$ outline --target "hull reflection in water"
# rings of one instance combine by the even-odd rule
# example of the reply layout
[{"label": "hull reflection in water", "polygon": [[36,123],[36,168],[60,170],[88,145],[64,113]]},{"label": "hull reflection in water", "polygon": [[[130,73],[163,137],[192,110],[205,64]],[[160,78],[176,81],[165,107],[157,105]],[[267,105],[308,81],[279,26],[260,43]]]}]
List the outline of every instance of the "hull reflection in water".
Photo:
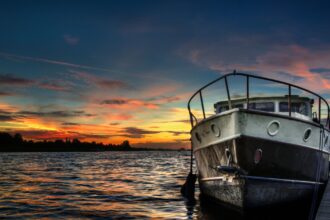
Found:
[{"label": "hull reflection in water", "polygon": [[224,203],[219,203],[218,200],[213,200],[212,197],[208,197],[203,194],[201,194],[199,199],[200,203],[198,207],[198,218],[205,220],[244,220],[248,219],[259,220],[279,220],[277,219],[286,220],[294,220],[292,219],[306,220],[308,219],[310,204],[303,201],[292,203],[284,203],[278,206],[266,207],[246,210],[243,212],[239,209],[235,209],[232,207]]}]

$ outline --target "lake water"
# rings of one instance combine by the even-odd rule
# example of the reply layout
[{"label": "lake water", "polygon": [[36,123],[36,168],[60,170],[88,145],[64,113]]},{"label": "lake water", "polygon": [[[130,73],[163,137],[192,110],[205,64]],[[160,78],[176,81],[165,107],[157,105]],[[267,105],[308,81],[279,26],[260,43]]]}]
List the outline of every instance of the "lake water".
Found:
[{"label": "lake water", "polygon": [[[0,219],[6,218],[11,219],[100,219],[204,219],[208,220],[217,219],[241,219],[244,217],[236,213],[222,208],[209,201],[199,198],[198,186],[196,183],[196,203],[189,203],[180,195],[180,187],[184,182],[188,171],[190,157],[188,152],[154,152],[93,152],[75,153],[71,152],[59,153],[0,153]],[[269,219],[274,215],[266,212],[259,219]],[[293,214],[297,217],[297,211]],[[277,217],[273,219],[285,219]]]},{"label": "lake water", "polygon": [[177,219],[198,219],[198,204],[188,205],[180,194],[180,187],[184,181],[188,170],[189,160],[189,152],[90,152],[76,153],[66,152],[64,153],[0,153],[0,218],[24,219],[29,218],[70,218],[93,219],[97,218],[124,219],[146,219],[150,218]]}]

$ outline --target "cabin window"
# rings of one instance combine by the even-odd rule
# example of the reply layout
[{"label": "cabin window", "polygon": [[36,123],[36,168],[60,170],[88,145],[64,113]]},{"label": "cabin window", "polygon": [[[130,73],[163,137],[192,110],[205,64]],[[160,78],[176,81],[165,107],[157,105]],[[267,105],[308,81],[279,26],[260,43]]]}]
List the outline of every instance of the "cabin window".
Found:
[{"label": "cabin window", "polygon": [[249,109],[253,109],[261,111],[272,112],[276,111],[275,110],[275,106],[273,102],[261,102],[257,103],[249,103]]},{"label": "cabin window", "polygon": [[[294,102],[292,103],[291,104],[291,112],[296,112],[307,116],[308,114],[307,107],[306,103],[302,102]],[[287,112],[289,111],[288,106],[288,102],[280,102],[279,105],[279,111],[282,112]]]},{"label": "cabin window", "polygon": [[243,108],[243,104],[235,104],[234,103],[233,108]]},{"label": "cabin window", "polygon": [[219,114],[220,113],[228,110],[230,108],[227,106],[220,106],[219,110]]},{"label": "cabin window", "polygon": [[[220,106],[219,111],[219,113],[229,110],[229,108],[226,104],[226,106]],[[244,107],[242,103],[240,104],[234,104],[233,103],[232,108],[243,108]]]}]

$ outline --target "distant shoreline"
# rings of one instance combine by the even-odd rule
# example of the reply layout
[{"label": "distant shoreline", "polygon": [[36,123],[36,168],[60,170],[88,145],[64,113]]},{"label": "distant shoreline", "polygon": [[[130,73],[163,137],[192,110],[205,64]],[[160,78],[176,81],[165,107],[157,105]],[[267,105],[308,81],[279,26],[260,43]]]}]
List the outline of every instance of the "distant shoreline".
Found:
[{"label": "distant shoreline", "polygon": [[131,147],[129,141],[125,140],[120,144],[107,144],[92,142],[82,142],[78,139],[72,139],[74,140],[66,139],[65,141],[60,139],[53,141],[39,141],[35,142],[31,140],[24,140],[21,134],[16,134],[12,136],[10,133],[0,132],[0,152],[95,152],[118,151],[184,151],[187,149],[167,149],[145,148],[137,148]]},{"label": "distant shoreline", "polygon": [[136,150],[117,150],[99,151],[0,151],[0,155],[2,153],[63,153],[61,152],[66,153],[64,152],[72,153],[97,152],[136,152],[141,151],[139,152],[152,151],[164,151],[164,152],[168,151],[175,152],[175,151],[179,152],[183,152],[185,151],[190,152],[190,150],[186,149],[185,150],[175,149],[140,149],[140,148]]}]

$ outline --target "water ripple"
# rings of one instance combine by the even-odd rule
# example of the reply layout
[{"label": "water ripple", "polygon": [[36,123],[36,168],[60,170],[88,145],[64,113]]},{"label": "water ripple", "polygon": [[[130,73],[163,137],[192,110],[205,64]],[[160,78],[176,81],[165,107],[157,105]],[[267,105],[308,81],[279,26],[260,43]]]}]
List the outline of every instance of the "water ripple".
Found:
[{"label": "water ripple", "polygon": [[92,219],[193,219],[198,218],[198,206],[188,206],[179,192],[187,173],[189,162],[189,152],[116,152],[94,153],[0,153],[0,218],[13,219],[38,219],[45,218],[50,219],[67,218]]}]

